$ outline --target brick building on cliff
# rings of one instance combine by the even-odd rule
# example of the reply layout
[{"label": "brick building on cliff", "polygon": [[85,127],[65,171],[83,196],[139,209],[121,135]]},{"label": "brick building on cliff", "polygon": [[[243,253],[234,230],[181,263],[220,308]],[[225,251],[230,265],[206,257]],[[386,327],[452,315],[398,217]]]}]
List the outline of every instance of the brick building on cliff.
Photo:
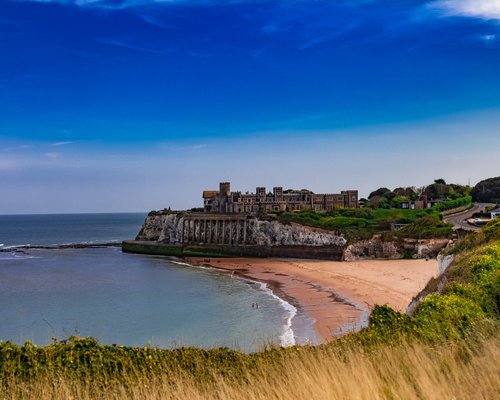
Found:
[{"label": "brick building on cliff", "polygon": [[244,213],[253,214],[265,212],[293,211],[309,209],[322,212],[331,211],[337,208],[358,208],[358,190],[350,190],[342,191],[338,194],[316,194],[309,190],[304,189],[298,190],[289,189],[284,191],[282,187],[274,187],[272,192],[266,193],[266,187],[256,187],[256,193],[231,192],[230,186],[230,182],[221,182],[218,191],[215,190],[203,191],[204,207],[204,211],[208,213],[220,213],[235,214]]}]

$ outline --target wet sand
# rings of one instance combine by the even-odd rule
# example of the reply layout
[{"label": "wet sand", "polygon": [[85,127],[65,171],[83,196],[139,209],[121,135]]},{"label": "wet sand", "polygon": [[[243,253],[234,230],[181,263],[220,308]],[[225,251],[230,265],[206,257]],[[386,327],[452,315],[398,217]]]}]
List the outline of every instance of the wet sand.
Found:
[{"label": "wet sand", "polygon": [[430,279],[438,274],[438,264],[436,260],[367,260],[348,262],[288,259],[222,258],[211,258],[189,257],[185,260],[194,265],[203,265],[230,271],[247,278],[266,282],[277,295],[288,301],[314,319],[316,331],[322,342],[330,341],[337,335],[358,329],[367,323],[370,310],[377,304],[382,305],[386,304],[399,311],[404,311],[414,296],[422,290]]}]

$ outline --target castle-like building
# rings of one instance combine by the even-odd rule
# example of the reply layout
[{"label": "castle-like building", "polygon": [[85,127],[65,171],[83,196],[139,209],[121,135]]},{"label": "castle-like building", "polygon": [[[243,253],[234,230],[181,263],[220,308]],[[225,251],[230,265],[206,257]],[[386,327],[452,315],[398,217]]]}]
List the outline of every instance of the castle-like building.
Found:
[{"label": "castle-like building", "polygon": [[230,186],[230,182],[222,182],[219,186],[219,191],[213,190],[203,192],[204,206],[204,211],[208,213],[216,213],[235,214],[246,213],[251,214],[301,210],[309,209],[322,212],[331,211],[337,208],[358,208],[358,190],[349,190],[343,191],[339,194],[316,194],[309,190],[304,189],[300,190],[285,190],[281,187],[274,187],[273,192],[266,193],[266,187],[256,187],[256,193],[231,192]]}]

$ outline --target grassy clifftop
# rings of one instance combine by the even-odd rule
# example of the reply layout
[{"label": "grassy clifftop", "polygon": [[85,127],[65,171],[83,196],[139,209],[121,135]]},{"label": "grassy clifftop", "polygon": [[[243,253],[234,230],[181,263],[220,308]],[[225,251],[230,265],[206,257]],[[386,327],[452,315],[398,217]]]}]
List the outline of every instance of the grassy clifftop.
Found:
[{"label": "grassy clifftop", "polygon": [[440,211],[434,208],[422,210],[392,209],[381,209],[362,208],[360,209],[341,209],[326,213],[322,213],[309,210],[283,214],[279,216],[280,220],[285,223],[295,222],[303,225],[317,227],[330,230],[340,231],[351,241],[370,238],[373,234],[390,231],[392,224],[403,224],[407,225],[400,231],[392,233],[397,236],[412,238],[446,238],[452,235],[452,225],[443,222]]}]

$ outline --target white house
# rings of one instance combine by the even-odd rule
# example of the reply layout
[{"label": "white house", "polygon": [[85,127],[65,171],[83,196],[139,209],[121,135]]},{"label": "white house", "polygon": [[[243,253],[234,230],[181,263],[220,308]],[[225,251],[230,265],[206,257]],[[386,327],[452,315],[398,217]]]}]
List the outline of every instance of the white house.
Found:
[{"label": "white house", "polygon": [[493,209],[490,213],[491,213],[490,216],[491,214],[491,219],[496,219],[494,218],[500,217],[500,208],[495,208],[497,209]]}]

